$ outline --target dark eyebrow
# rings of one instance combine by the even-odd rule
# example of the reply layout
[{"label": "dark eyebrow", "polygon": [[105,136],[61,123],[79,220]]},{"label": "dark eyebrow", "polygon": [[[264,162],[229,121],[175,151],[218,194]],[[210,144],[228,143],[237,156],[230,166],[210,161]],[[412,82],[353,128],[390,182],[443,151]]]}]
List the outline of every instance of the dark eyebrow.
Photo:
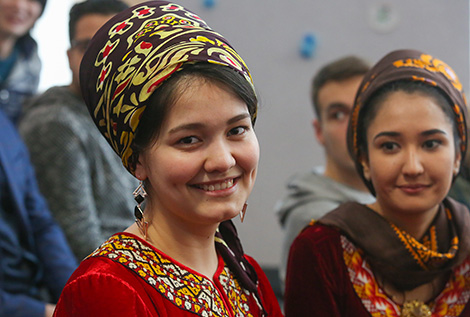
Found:
[{"label": "dark eyebrow", "polygon": [[[187,123],[189,124],[184,124],[176,127],[170,130],[168,134],[172,134],[182,130],[194,130],[199,129],[204,127],[204,124],[200,123]],[[229,125],[234,123],[245,119],[250,117],[252,116],[248,113],[244,113],[231,118],[227,121],[227,125]]]},{"label": "dark eyebrow", "polygon": [[374,140],[375,140],[380,137],[386,136],[387,137],[397,137],[401,135],[399,132],[385,131],[386,132],[381,132],[376,135],[373,139]]},{"label": "dark eyebrow", "polygon": [[236,116],[228,120],[227,123],[229,125],[239,121],[243,120],[247,118],[251,118],[251,115],[247,112]]},{"label": "dark eyebrow", "polygon": [[427,136],[435,134],[441,134],[446,135],[448,134],[444,131],[439,129],[430,129],[432,130],[428,130],[421,133],[423,136]]},{"label": "dark eyebrow", "polygon": [[[397,137],[401,135],[401,133],[397,132],[390,131],[387,131],[379,133],[374,137],[374,140],[378,138],[383,136],[392,137]],[[432,130],[427,130],[420,133],[423,136],[428,136],[436,134],[442,134],[446,135],[448,134],[444,131],[439,129],[430,129]]]},{"label": "dark eyebrow", "polygon": [[331,103],[327,106],[326,111],[331,111],[333,109],[344,109],[349,110],[349,108],[345,103],[339,102],[334,102],[332,103]]}]

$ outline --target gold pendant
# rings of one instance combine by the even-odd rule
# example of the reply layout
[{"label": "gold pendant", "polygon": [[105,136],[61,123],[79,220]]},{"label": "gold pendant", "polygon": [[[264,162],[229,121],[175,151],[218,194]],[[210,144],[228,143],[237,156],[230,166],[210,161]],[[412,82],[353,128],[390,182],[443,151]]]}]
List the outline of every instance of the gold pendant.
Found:
[{"label": "gold pendant", "polygon": [[425,317],[432,316],[432,314],[431,310],[424,302],[416,300],[411,300],[413,301],[407,301],[403,304],[402,308],[402,312],[401,316],[404,317]]}]

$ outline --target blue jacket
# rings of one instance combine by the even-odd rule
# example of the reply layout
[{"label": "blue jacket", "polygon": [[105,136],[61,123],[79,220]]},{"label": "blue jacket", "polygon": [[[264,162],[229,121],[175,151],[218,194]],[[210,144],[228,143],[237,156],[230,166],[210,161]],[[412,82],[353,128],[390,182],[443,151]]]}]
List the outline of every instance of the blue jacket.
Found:
[{"label": "blue jacket", "polygon": [[[52,217],[45,202],[38,189],[33,169],[29,160],[29,155],[25,146],[9,119],[0,110],[0,166],[3,170],[5,177],[5,195],[10,195],[11,206],[15,213],[15,220],[19,220],[21,235],[27,239],[22,243],[37,257],[34,269],[38,278],[37,283],[46,288],[52,296],[53,300],[57,300],[64,285],[76,266],[76,261],[68,246],[61,230]],[[19,293],[11,283],[5,283],[5,273],[7,269],[8,256],[13,257],[11,244],[7,245],[5,238],[1,238],[6,236],[6,220],[0,218],[0,316],[43,316],[45,303],[27,294]]]},{"label": "blue jacket", "polygon": [[27,98],[32,97],[37,91],[40,76],[41,64],[38,53],[37,45],[34,39],[29,34],[19,39],[16,46],[19,50],[19,55],[9,75],[4,81],[0,81],[0,109],[4,111],[5,115],[16,125],[22,114],[22,106]]}]

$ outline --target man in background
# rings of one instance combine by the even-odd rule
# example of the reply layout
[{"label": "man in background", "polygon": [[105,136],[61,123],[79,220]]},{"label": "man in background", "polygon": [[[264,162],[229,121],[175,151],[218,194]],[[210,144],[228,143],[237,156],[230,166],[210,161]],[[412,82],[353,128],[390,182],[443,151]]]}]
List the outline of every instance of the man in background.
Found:
[{"label": "man in background", "polygon": [[133,214],[134,204],[132,192],[139,184],[123,167],[118,156],[111,149],[94,124],[82,98],[79,83],[79,69],[80,63],[89,42],[97,30],[114,15],[128,7],[123,2],[116,0],[102,0],[98,1],[88,0],[74,5],[70,11],[69,31],[71,47],[67,52],[70,68],[73,74],[71,85],[60,87],[53,87],[27,105],[25,117],[20,124],[20,131],[31,153],[31,159],[36,169],[39,186],[49,204],[52,213],[61,226],[76,257],[80,260],[88,255],[111,235],[124,230],[133,222]]},{"label": "man in background", "polygon": [[0,107],[11,121],[16,125],[22,113],[22,107],[25,100],[35,94],[38,88],[41,65],[35,40],[31,37],[30,32],[44,10],[46,0],[0,0]]},{"label": "man in background", "polygon": [[277,204],[276,211],[284,231],[284,237],[280,269],[279,274],[283,286],[285,281],[285,274],[290,246],[295,238],[312,220],[317,219],[346,201],[357,201],[361,203],[369,203],[375,200],[369,192],[356,171],[355,166],[348,153],[346,139],[348,123],[356,92],[365,74],[369,69],[369,65],[358,57],[348,56],[335,61],[323,67],[315,76],[312,83],[312,101],[316,117],[313,121],[313,126],[317,140],[325,149],[325,166],[315,168],[308,172],[292,177],[287,186],[288,192],[287,196]]}]

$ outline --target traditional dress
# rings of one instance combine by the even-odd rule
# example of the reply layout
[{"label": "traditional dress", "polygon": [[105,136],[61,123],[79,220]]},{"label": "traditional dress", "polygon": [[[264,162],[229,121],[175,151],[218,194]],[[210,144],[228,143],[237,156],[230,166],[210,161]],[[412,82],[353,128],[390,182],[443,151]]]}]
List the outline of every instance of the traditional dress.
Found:
[{"label": "traditional dress", "polygon": [[244,256],[254,268],[258,277],[257,289],[262,301],[261,306],[256,296],[241,285],[221,255],[218,256],[218,268],[212,279],[202,275],[169,257],[145,241],[129,233],[120,233],[113,236],[86,259],[72,276],[64,289],[56,310],[56,316],[183,316],[262,316],[264,308],[268,316],[282,316],[275,296],[265,275],[257,263],[250,257]]},{"label": "traditional dress", "polygon": [[[380,266],[385,260],[385,256],[389,257],[386,272],[393,272],[401,263],[410,259],[419,258],[417,250],[425,250],[430,251],[422,258],[431,259],[428,255],[447,247],[436,243],[427,244],[433,241],[432,232],[436,232],[435,224],[431,226],[429,232],[414,249],[411,242],[406,249],[402,242],[402,232],[397,231],[382,217],[368,208],[358,203],[347,203],[335,210],[331,214],[308,227],[295,239],[290,252],[286,287],[285,310],[286,316],[302,316],[307,312],[313,316],[349,316],[353,317],[372,316],[401,316],[404,306],[397,303],[386,293],[377,279],[377,272],[374,268]],[[445,286],[436,297],[424,304],[431,310],[433,317],[470,316],[470,254],[467,249],[468,238],[464,236],[460,244],[465,246],[461,253],[461,259],[448,267],[449,277]],[[351,222],[352,217],[358,220],[352,226],[357,234],[353,236],[338,228],[342,225],[333,226],[333,217],[342,214],[351,215],[344,222]],[[418,261],[410,262],[410,271],[401,274],[413,283],[417,280],[412,277],[420,272]],[[452,209],[454,214],[457,212],[467,226],[470,216],[468,210],[464,207],[455,203],[459,210]],[[375,242],[378,249],[373,252],[369,246],[359,247],[359,245]],[[391,243],[385,243],[381,240],[384,235],[390,238]],[[370,231],[371,223],[376,221],[378,228]],[[445,216],[445,209],[441,207],[440,216]],[[378,253],[376,257],[369,252]],[[360,225],[363,231],[357,230]],[[459,236],[464,232],[459,230]],[[355,240],[361,240],[358,244]],[[381,245],[382,253],[379,249]]]}]

